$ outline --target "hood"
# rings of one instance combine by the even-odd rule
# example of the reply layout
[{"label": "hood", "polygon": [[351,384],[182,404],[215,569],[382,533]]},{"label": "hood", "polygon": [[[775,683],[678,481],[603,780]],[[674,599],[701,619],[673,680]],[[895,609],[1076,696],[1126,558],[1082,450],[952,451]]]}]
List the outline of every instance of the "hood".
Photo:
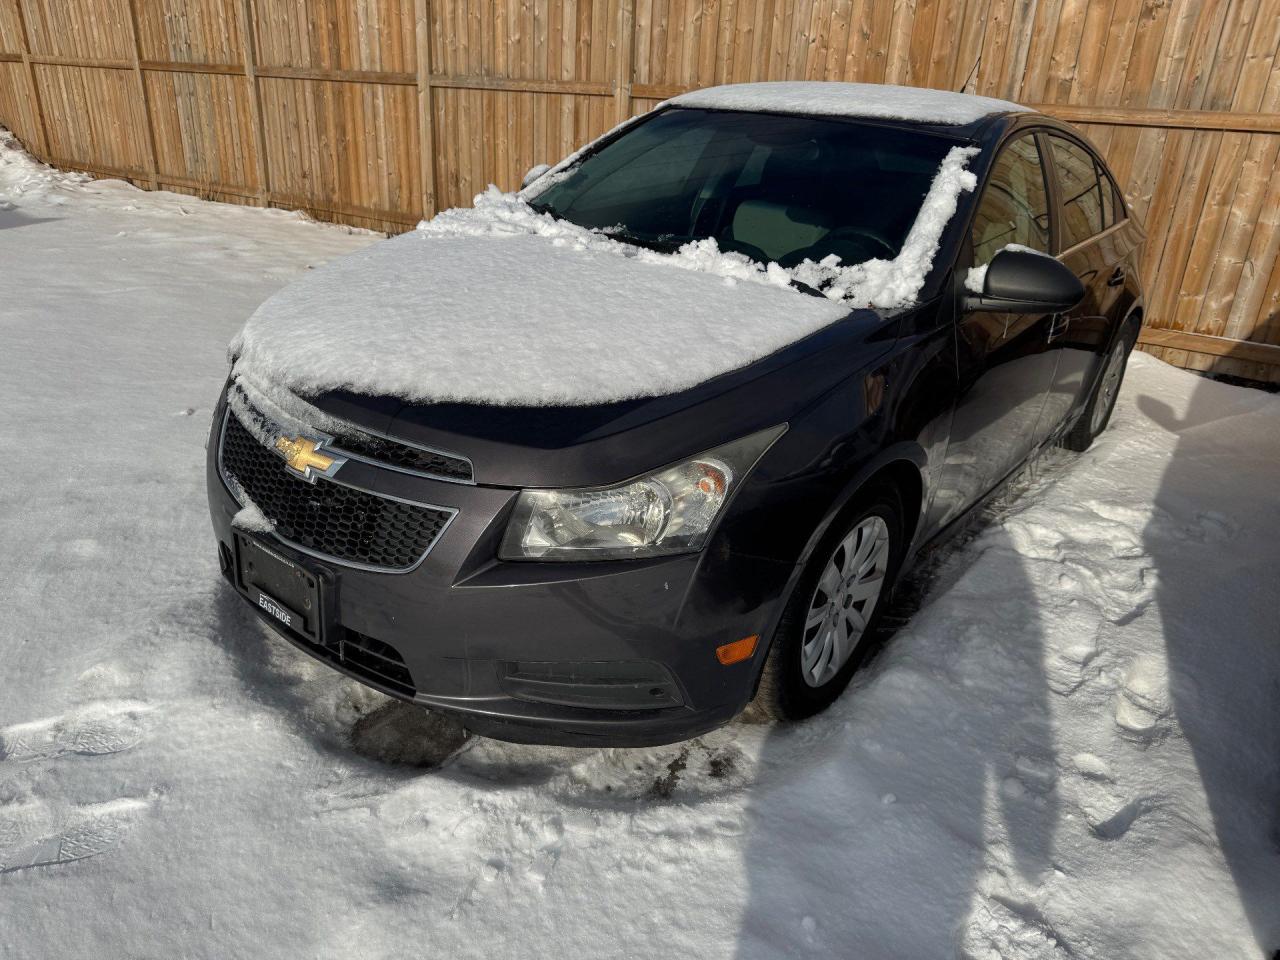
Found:
[{"label": "hood", "polygon": [[604,485],[624,480],[768,427],[795,420],[801,411],[862,372],[888,352],[896,340],[901,318],[887,319],[873,311],[861,310],[752,364],[675,394],[586,405],[497,406],[452,402],[405,402],[342,391],[327,392],[310,400],[318,411],[400,440],[464,456],[472,461],[475,481],[482,485],[510,487],[557,487]]},{"label": "hood", "polygon": [[233,345],[238,372],[258,382],[279,385],[305,397],[338,390],[417,403],[458,401],[496,406],[585,406],[677,393],[757,361],[849,315],[850,307],[789,288],[787,278],[741,279],[702,271],[598,237],[592,242],[527,234],[441,235],[419,230],[370,247],[318,269],[263,303]]}]

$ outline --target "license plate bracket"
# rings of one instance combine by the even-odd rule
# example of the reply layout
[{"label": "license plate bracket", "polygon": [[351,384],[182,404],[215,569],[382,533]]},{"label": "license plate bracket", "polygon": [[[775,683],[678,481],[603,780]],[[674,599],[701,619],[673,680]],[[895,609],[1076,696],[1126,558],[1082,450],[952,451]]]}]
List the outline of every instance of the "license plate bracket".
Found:
[{"label": "license plate bracket", "polygon": [[235,572],[237,585],[247,598],[259,608],[262,613],[286,629],[313,643],[323,643],[322,580],[316,573],[286,558],[275,550],[256,539],[235,531]]}]

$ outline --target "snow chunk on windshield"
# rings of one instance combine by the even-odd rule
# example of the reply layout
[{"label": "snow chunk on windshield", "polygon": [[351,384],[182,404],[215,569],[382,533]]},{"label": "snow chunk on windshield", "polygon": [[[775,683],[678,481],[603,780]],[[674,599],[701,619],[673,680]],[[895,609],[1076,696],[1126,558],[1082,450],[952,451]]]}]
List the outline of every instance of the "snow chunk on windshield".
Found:
[{"label": "snow chunk on windshield", "polygon": [[1029,111],[1026,107],[1004,100],[939,90],[883,84],[806,81],[785,81],[722,85],[685,93],[668,101],[671,105],[692,108],[905,120],[924,123],[964,125],[992,114]]}]

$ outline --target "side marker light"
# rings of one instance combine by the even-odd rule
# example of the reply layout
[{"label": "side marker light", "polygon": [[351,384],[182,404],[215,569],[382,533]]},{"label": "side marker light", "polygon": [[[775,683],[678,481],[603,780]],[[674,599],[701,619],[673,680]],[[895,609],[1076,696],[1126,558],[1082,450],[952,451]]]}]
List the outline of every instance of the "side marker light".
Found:
[{"label": "side marker light", "polygon": [[731,665],[749,659],[754,653],[759,639],[758,635],[752,635],[736,641],[719,646],[716,650],[717,658],[722,665]]}]

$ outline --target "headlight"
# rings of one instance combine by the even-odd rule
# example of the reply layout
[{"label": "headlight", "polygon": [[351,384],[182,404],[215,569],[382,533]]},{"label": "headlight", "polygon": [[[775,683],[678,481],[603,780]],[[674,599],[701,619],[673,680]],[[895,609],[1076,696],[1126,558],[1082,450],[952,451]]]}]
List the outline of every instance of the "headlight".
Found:
[{"label": "headlight", "polygon": [[779,425],[714,449],[692,459],[616,486],[602,488],[522,491],[498,553],[505,560],[588,560],[633,558],[696,551],[705,544],[718,515],[759,458],[786,429],[785,425]]}]

